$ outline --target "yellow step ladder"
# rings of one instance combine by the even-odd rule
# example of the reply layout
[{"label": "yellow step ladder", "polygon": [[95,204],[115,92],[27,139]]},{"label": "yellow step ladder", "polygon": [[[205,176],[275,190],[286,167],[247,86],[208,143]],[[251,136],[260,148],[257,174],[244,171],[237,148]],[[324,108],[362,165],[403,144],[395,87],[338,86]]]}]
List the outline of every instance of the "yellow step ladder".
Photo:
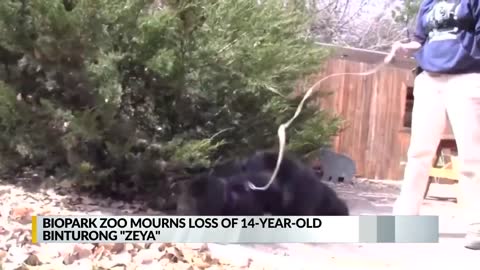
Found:
[{"label": "yellow step ladder", "polygon": [[[441,167],[435,167],[436,164],[433,165],[430,170],[429,175],[432,178],[439,178],[448,179],[452,180],[457,181],[457,203],[460,207],[462,204],[462,195],[460,190],[458,186],[459,176],[460,176],[459,169],[459,161],[457,156],[451,153],[450,149],[442,149],[440,152],[440,156],[436,158],[436,162],[441,158],[449,157],[449,161],[444,163]],[[426,197],[429,189],[430,184],[433,182],[431,178],[427,187],[425,193],[424,197]]]},{"label": "yellow step ladder", "polygon": [[432,167],[430,170],[429,176],[433,177],[442,178],[458,181],[459,177],[458,163],[458,159],[457,156],[451,155],[450,156],[450,162],[448,162],[444,165],[441,167]]}]

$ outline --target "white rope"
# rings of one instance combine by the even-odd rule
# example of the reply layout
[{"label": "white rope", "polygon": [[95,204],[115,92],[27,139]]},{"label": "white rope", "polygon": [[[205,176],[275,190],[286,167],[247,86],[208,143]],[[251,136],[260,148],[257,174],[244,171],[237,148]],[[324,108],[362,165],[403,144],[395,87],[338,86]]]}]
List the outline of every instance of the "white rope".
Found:
[{"label": "white rope", "polygon": [[384,61],[373,68],[369,70],[364,72],[348,73],[336,73],[326,76],[319,80],[312,86],[308,90],[301,101],[294,115],[290,120],[285,123],[281,124],[278,129],[279,145],[279,151],[276,166],[274,171],[269,181],[265,186],[261,187],[255,186],[252,182],[247,183],[252,190],[267,190],[273,182],[277,175],[283,158],[285,145],[286,145],[286,130],[291,124],[298,116],[302,110],[305,102],[311,95],[316,88],[320,85],[320,83],[330,78],[338,76],[350,75],[361,76],[367,76],[373,74],[377,72],[387,64],[391,62],[394,58],[395,52],[398,48],[399,44],[395,43],[392,48],[389,54],[385,57]]}]

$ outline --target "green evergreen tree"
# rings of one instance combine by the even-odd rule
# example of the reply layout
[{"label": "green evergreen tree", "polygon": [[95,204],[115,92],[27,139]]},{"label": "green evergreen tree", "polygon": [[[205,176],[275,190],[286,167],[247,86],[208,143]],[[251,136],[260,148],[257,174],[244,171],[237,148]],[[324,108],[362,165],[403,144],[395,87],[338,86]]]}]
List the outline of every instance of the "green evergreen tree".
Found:
[{"label": "green evergreen tree", "polygon": [[[15,0],[0,2],[0,60],[5,65],[0,74],[0,100],[0,150],[28,164],[45,166],[49,168],[71,168],[85,179],[94,179],[93,184],[115,191],[156,192],[160,189],[168,190],[166,178],[182,164],[197,164],[208,166],[217,159],[247,154],[256,149],[272,147],[277,143],[277,127],[293,115],[299,100],[286,98],[302,78],[319,71],[328,51],[316,45],[306,37],[310,19],[298,4],[285,6],[278,0],[256,1],[166,0],[161,2],[150,0]],[[314,107],[305,110],[288,132],[289,144],[293,151],[307,153],[329,142],[339,127],[339,120]]]}]

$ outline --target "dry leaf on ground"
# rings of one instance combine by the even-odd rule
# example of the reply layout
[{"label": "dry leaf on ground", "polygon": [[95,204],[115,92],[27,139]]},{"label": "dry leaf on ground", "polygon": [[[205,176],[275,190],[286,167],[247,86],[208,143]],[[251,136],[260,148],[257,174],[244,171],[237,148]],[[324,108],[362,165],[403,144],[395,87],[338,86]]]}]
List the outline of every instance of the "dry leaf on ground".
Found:
[{"label": "dry leaf on ground", "polygon": [[146,215],[159,213],[140,204],[130,204],[123,202],[118,202],[107,199],[97,200],[84,196],[70,195],[63,189],[64,195],[60,195],[52,190],[43,190],[36,193],[30,193],[11,185],[0,185],[0,270],[61,270],[65,269],[80,270],[108,270],[148,270],[173,269],[177,270],[236,269],[246,269],[242,267],[234,267],[211,257],[206,244],[139,243],[131,244],[110,244],[106,243],[98,244],[31,244],[31,215],[64,215],[105,214],[139,214]]}]

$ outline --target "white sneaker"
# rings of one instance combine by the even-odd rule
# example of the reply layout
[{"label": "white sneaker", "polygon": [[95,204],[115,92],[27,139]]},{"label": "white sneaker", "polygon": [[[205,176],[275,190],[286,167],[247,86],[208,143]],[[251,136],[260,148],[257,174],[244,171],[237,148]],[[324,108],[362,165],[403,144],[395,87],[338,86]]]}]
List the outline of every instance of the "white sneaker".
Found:
[{"label": "white sneaker", "polygon": [[476,250],[480,250],[480,223],[473,223],[475,224],[470,224],[470,225],[465,238],[465,242],[464,246],[469,249]]}]

